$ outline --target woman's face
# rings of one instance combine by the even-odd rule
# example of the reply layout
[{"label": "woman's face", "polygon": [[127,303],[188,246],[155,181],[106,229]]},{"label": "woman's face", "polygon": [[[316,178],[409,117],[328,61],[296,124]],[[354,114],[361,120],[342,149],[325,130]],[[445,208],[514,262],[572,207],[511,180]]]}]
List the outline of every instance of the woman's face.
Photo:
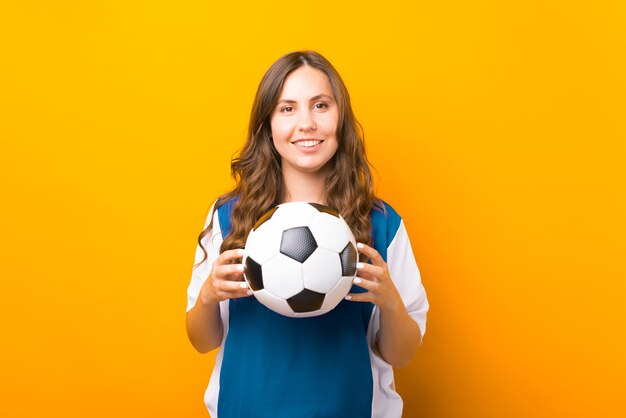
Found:
[{"label": "woman's face", "polygon": [[293,71],[285,80],[276,106],[271,117],[271,128],[274,145],[281,157],[283,174],[288,175],[295,172],[325,174],[323,168],[333,156],[338,148],[336,133],[338,122],[338,109],[329,79],[322,71],[305,65]]}]

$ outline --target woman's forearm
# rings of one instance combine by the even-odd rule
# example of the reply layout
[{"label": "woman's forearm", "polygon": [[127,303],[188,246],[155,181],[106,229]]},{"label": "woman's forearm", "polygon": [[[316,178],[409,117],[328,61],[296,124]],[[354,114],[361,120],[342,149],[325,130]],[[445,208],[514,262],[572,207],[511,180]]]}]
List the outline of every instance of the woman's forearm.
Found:
[{"label": "woman's forearm", "polygon": [[203,303],[199,298],[194,307],[187,313],[186,322],[186,326],[188,337],[195,349],[201,353],[206,353],[220,346],[223,335],[223,327],[220,314],[219,302],[207,302]]},{"label": "woman's forearm", "polygon": [[406,367],[410,362],[414,356],[421,342],[421,332],[418,325],[409,315],[403,304],[396,307],[385,311],[381,310],[380,319],[380,329],[378,337],[378,350],[382,358],[394,367],[399,368]]}]

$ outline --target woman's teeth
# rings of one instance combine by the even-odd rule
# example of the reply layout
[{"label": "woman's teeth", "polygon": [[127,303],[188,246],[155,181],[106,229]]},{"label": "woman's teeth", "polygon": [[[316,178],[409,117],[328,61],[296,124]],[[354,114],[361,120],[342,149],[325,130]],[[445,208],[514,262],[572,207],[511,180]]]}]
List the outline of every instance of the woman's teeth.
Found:
[{"label": "woman's teeth", "polygon": [[317,140],[315,141],[300,141],[295,144],[296,145],[302,147],[312,147],[322,142],[323,141]]}]

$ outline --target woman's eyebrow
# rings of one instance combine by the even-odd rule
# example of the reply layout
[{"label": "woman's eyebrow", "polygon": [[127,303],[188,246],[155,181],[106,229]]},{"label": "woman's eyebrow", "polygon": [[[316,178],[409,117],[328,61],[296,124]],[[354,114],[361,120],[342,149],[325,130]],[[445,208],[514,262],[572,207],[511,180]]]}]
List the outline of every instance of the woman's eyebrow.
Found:
[{"label": "woman's eyebrow", "polygon": [[[322,98],[325,98],[331,100],[335,100],[332,98],[333,97],[326,94],[319,94],[309,99],[309,101],[314,101],[318,100]],[[280,103],[289,103],[287,104],[297,103],[297,101],[296,100],[286,99],[281,99],[277,102]]]}]

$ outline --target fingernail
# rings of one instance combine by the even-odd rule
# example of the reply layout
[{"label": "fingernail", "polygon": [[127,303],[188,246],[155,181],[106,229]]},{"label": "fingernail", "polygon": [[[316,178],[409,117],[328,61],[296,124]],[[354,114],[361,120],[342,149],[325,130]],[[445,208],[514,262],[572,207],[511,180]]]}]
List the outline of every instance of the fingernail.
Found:
[{"label": "fingernail", "polygon": [[244,249],[240,249],[237,251],[237,255],[242,256],[245,254],[245,250]]},{"label": "fingernail", "polygon": [[249,290],[245,293],[248,295],[252,295],[253,293],[253,291],[251,290]]},{"label": "fingernail", "polygon": [[360,278],[356,277],[355,279],[354,277],[353,283],[356,284],[360,284],[362,280]]},{"label": "fingernail", "polygon": [[346,297],[345,295],[345,300],[351,300],[352,298],[352,296],[351,295],[347,295]]},{"label": "fingernail", "polygon": [[362,243],[357,243],[357,248],[361,249],[364,248],[365,245]]},{"label": "fingernail", "polygon": [[237,265],[236,268],[237,271],[242,272],[244,271],[244,266],[242,265]]},{"label": "fingernail", "polygon": [[242,282],[240,285],[241,288],[247,288],[248,286],[246,282]]},{"label": "fingernail", "polygon": [[356,268],[359,269],[363,269],[364,267],[364,263],[359,262],[358,264],[357,262]]}]

